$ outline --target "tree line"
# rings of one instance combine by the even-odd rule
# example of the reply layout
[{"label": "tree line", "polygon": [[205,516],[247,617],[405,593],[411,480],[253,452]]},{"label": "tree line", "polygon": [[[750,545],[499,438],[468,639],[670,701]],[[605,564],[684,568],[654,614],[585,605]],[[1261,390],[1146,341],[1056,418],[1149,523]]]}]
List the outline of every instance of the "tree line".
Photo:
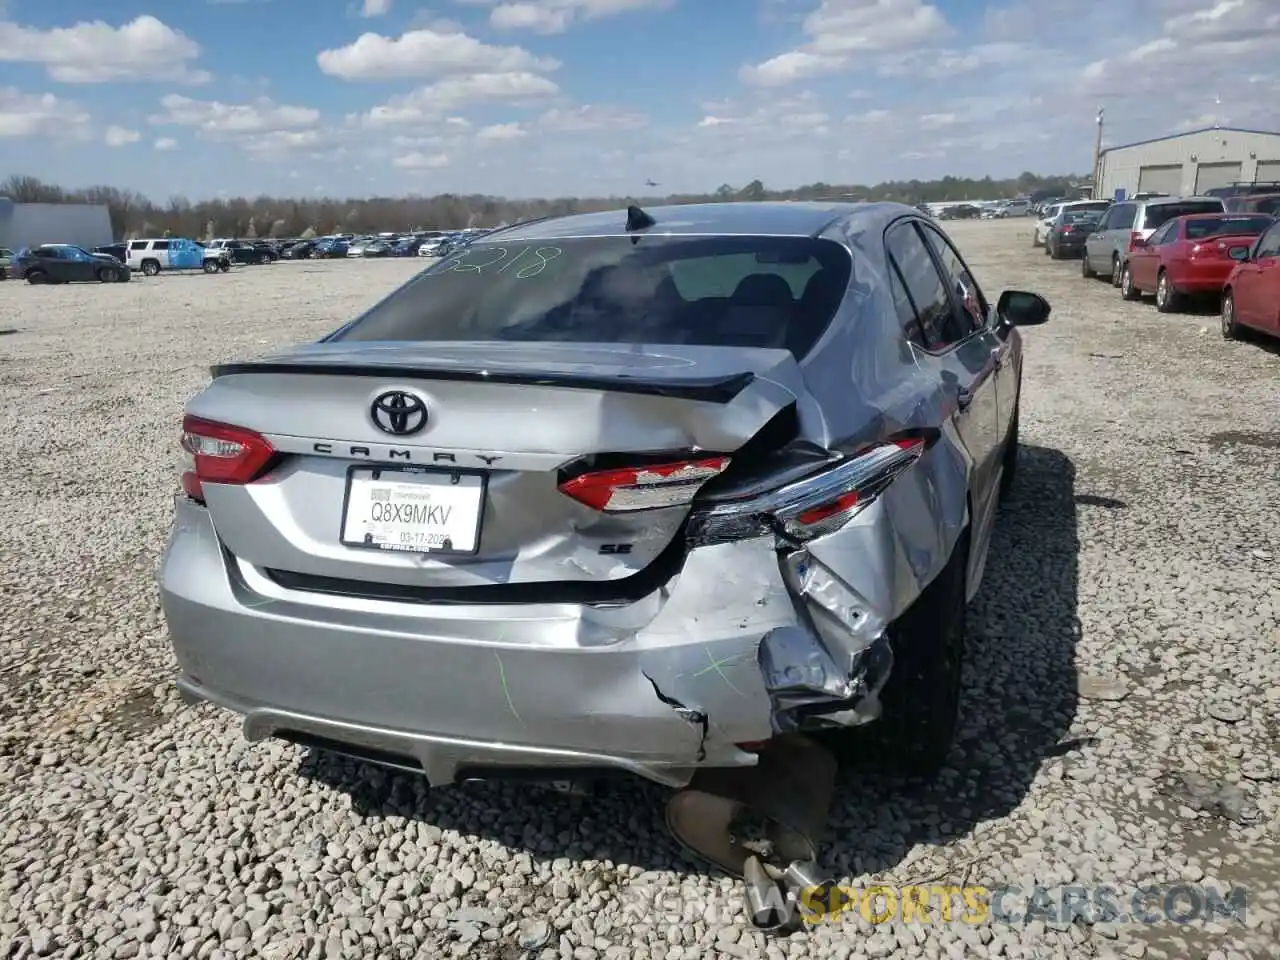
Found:
[{"label": "tree line", "polygon": [[215,237],[292,237],[342,233],[492,227],[528,219],[618,208],[632,202],[644,204],[778,200],[892,200],[914,204],[933,202],[1011,198],[1042,190],[1066,193],[1080,178],[1066,175],[1042,176],[1025,172],[1011,179],[945,177],[931,181],[892,181],[871,185],[815,183],[790,189],[769,189],[759,179],[739,188],[725,183],[710,194],[672,194],[664,196],[513,199],[483,195],[444,194],[433,196],[342,198],[239,197],[193,200],[178,195],[161,202],[131,190],[104,185],[73,189],[45,183],[34,176],[14,175],[0,182],[0,195],[19,203],[62,202],[102,204],[108,207],[116,240],[140,236],[174,235],[201,239]]}]

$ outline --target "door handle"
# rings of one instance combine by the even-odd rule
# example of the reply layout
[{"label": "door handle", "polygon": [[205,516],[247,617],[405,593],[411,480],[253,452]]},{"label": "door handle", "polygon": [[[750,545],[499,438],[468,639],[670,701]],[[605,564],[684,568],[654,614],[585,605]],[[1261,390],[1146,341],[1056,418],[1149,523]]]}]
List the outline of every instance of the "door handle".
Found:
[{"label": "door handle", "polygon": [[957,405],[960,410],[966,410],[972,402],[973,398],[973,394],[971,390],[965,387],[960,387],[957,392]]}]

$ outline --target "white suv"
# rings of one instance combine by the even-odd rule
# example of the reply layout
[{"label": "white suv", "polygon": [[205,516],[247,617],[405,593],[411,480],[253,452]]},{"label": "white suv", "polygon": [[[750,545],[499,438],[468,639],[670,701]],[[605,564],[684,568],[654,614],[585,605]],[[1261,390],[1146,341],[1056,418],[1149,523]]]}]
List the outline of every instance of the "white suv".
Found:
[{"label": "white suv", "polygon": [[225,252],[207,249],[194,241],[188,239],[171,237],[156,239],[137,239],[130,242],[127,249],[127,262],[131,269],[140,270],[145,276],[154,276],[163,270],[192,270],[203,269],[205,273],[228,272],[230,268],[230,260]]}]

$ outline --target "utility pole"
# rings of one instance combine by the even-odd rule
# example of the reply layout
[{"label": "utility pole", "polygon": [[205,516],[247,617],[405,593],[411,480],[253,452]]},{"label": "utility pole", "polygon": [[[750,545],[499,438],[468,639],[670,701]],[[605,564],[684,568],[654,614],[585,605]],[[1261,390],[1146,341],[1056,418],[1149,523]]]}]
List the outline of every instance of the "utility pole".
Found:
[{"label": "utility pole", "polygon": [[1104,116],[1104,107],[1099,106],[1096,119],[1097,130],[1093,160],[1093,184],[1092,195],[1094,199],[1101,199],[1100,193],[1102,186],[1100,172],[1100,162],[1102,147]]}]

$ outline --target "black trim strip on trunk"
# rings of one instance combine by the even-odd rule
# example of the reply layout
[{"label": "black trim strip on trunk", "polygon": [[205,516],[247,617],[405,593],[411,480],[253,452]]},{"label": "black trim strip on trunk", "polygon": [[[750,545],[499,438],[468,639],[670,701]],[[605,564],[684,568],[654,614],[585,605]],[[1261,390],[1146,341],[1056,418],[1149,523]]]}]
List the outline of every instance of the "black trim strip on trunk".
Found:
[{"label": "black trim strip on trunk", "polygon": [[213,379],[244,374],[291,374],[493,383],[607,391],[722,404],[731,403],[755,378],[755,374],[746,372],[716,377],[705,377],[674,381],[652,380],[584,374],[560,374],[541,372],[487,371],[479,369],[434,368],[408,365],[352,364],[315,362],[248,362],[221,363],[210,368]]},{"label": "black trim strip on trunk", "polygon": [[330,577],[265,568],[261,571],[273,582],[286,589],[353,598],[424,604],[461,605],[509,604],[514,605],[547,604],[601,604],[637,602],[662,587],[681,571],[686,555],[685,533],[682,528],[662,552],[644,568],[628,576],[611,580],[543,581],[451,587],[428,587]]}]

